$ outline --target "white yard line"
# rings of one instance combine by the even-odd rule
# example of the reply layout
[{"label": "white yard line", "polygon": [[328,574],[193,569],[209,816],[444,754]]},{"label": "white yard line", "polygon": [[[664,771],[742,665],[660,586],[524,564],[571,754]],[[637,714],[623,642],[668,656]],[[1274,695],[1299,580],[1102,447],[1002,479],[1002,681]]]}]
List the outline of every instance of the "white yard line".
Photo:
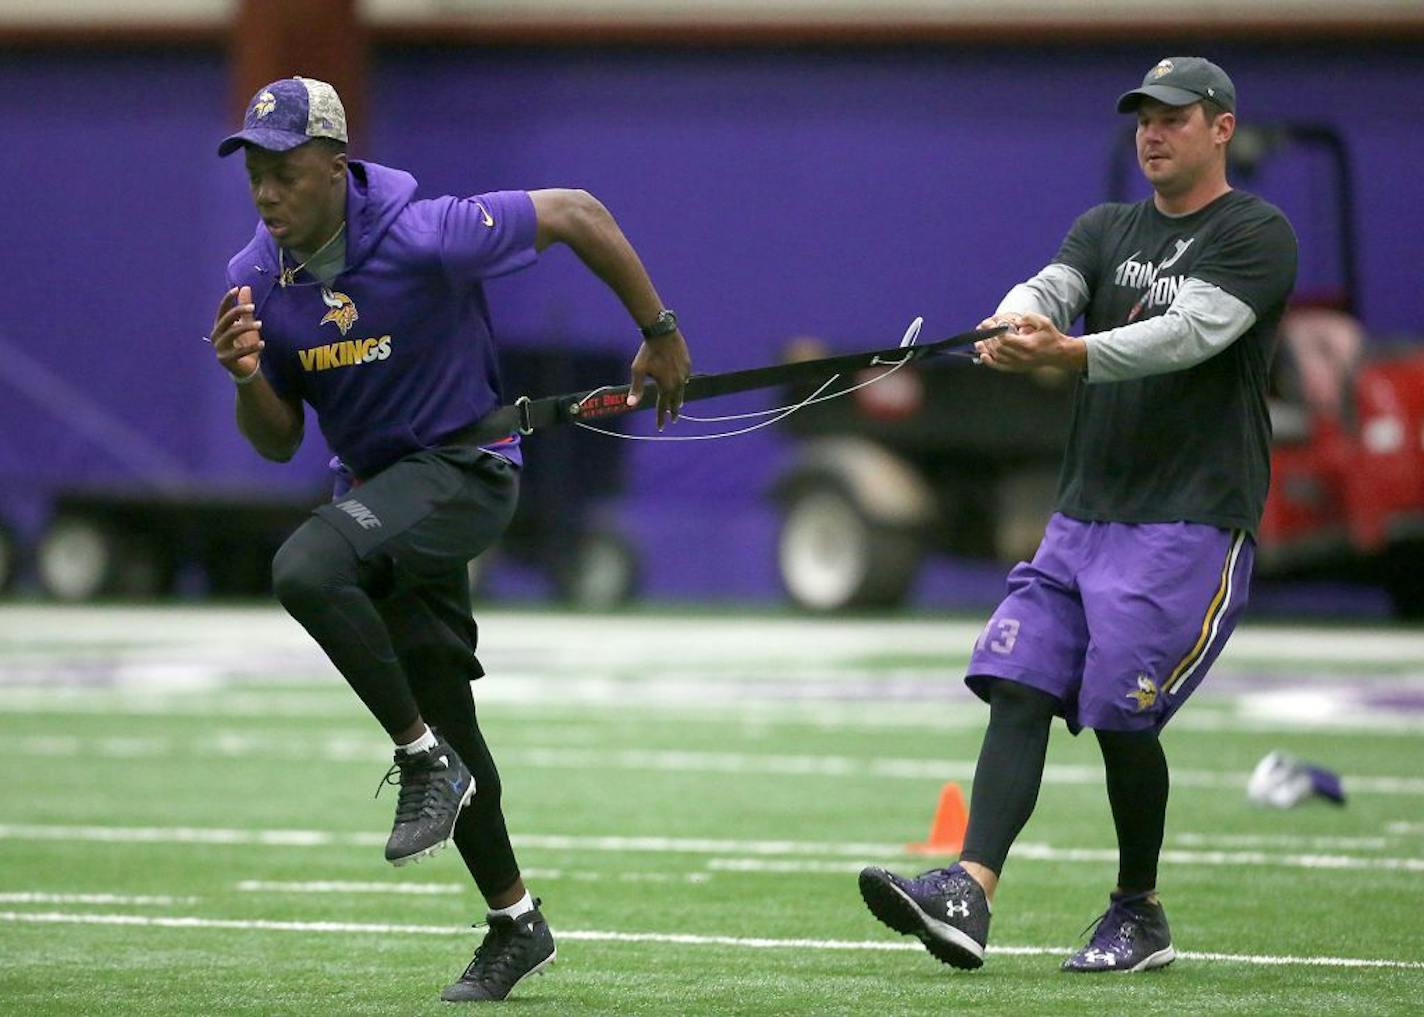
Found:
[{"label": "white yard line", "polygon": [[[869,679],[874,682],[875,695],[858,694],[868,705],[933,697],[968,703],[958,675],[985,618],[887,617],[877,619],[715,614],[584,615],[482,608],[481,658],[495,679],[480,685],[484,702],[558,702],[593,707],[672,703],[677,708],[754,699],[844,701]],[[72,607],[13,605],[0,614],[0,683],[11,693],[37,692],[39,698],[0,699],[10,712],[185,713],[210,711],[184,698],[255,683],[273,687],[337,676],[318,648],[278,606],[271,604],[237,609],[177,605]],[[1216,668],[1222,675],[1263,672],[1270,676],[1249,708],[1225,723],[1249,730],[1369,730],[1418,735],[1420,718],[1343,698],[1332,685],[1370,671],[1370,684],[1397,682],[1416,689],[1424,680],[1424,633],[1416,629],[1257,625],[1247,621],[1228,644]],[[310,715],[320,706],[263,694],[233,705],[232,713]],[[678,674],[649,677],[636,666],[615,663],[651,658],[677,659]],[[1277,681],[1294,675],[1314,696],[1281,698]],[[149,703],[110,697],[113,690],[148,695]],[[1199,726],[1205,718],[1200,713],[1183,716],[1182,725]],[[151,694],[178,696],[165,704]],[[64,691],[84,694],[66,702]],[[1210,683],[1201,698],[1213,698]]]},{"label": "white yard line", "polygon": [[[1378,858],[1344,855],[1282,854],[1242,851],[1191,851],[1166,849],[1160,854],[1163,864],[1178,866],[1207,866],[1396,871],[1424,873],[1424,858]],[[712,858],[706,864],[712,871],[788,874],[846,874],[858,871],[860,863],[757,858]],[[1016,861],[1036,861],[1056,863],[1116,863],[1119,858],[1118,849],[1062,848],[1049,845],[1020,842],[1011,848],[1010,857]]]},{"label": "white yard line", "polygon": [[[0,911],[0,922],[19,924],[57,924],[315,933],[357,935],[411,935],[466,936],[468,931],[460,927],[358,923],[215,919],[192,916],[146,916],[57,912],[26,912]],[[790,950],[903,952],[923,949],[919,944],[899,941],[852,941],[842,940],[757,938],[684,933],[620,932],[595,930],[559,930],[557,938],[568,941],[727,947],[755,950]],[[1201,953],[1186,951],[1179,954],[1183,959],[1262,966],[1303,966],[1369,969],[1424,970],[1424,961],[1379,958]],[[1064,955],[1072,951],[1070,947],[990,946],[989,954],[1025,956]]]},{"label": "white yard line", "polygon": [[1384,837],[1312,836],[1283,834],[1253,835],[1177,833],[1168,838],[1173,843],[1194,848],[1270,848],[1323,850],[1330,849],[1346,849],[1383,850],[1389,848],[1394,842],[1394,838]]},{"label": "white yard line", "polygon": [[[482,604],[476,612],[482,621],[481,652],[494,658],[528,654],[548,659],[551,653],[581,663],[593,645],[605,659],[637,660],[666,651],[668,658],[760,659],[789,648],[793,655],[804,655],[809,647],[823,655],[913,654],[967,651],[988,616],[956,619],[927,616],[868,618],[815,618],[758,614],[695,614],[601,615],[500,609]],[[15,604],[0,615],[0,638],[33,646],[131,645],[140,639],[162,647],[215,647],[235,655],[250,653],[254,646],[272,645],[319,654],[303,631],[275,603],[237,608],[177,605],[145,606],[64,606]],[[1356,628],[1259,624],[1249,619],[1234,634],[1223,659],[1289,659],[1306,663],[1424,661],[1424,631],[1408,628]]]},{"label": "white yard line", "polygon": [[600,836],[533,834],[518,834],[511,837],[515,846],[551,850],[648,853],[709,854],[727,853],[722,846],[736,844],[741,846],[731,852],[755,855],[786,855],[860,857],[880,857],[900,854],[902,845],[884,843],[822,842],[787,840],[732,840],[712,838],[678,838],[643,836]]},{"label": "white yard line", "polygon": [[337,845],[364,846],[384,844],[388,835],[373,833],[337,834],[325,831],[290,830],[243,830],[212,828],[73,826],[0,824],[0,840],[54,841],[67,842],[201,844],[212,845],[227,844],[244,845],[318,847]]},{"label": "white yard line", "polygon": [[[80,826],[0,824],[0,840],[121,843],[225,844],[294,847],[361,846],[383,845],[388,835],[377,833],[338,833],[308,830],[245,830],[216,828]],[[901,853],[902,845],[869,843],[612,836],[587,836],[552,834],[516,834],[511,837],[514,847],[579,852],[780,855],[860,857],[895,857]]]},{"label": "white yard line", "polygon": [[[772,840],[523,834],[510,838],[516,848],[578,852],[718,855],[707,867],[716,870],[787,872],[854,871],[851,861],[834,868],[797,861],[758,862],[765,858],[842,858],[858,863],[904,857],[904,844]],[[272,846],[373,846],[384,842],[384,835],[369,833],[328,833],[320,831],[78,826],[35,826],[13,824],[0,826],[0,840],[24,840],[121,843],[233,844]],[[1258,866],[1315,869],[1424,872],[1424,858],[1238,851],[1200,851],[1168,848],[1161,853],[1164,863],[1186,866]],[[1116,848],[1067,848],[1021,841],[1011,849],[1015,859],[1051,862],[1117,862]]]},{"label": "white yard line", "polygon": [[[502,750],[500,758],[508,764],[549,769],[770,775],[786,777],[875,778],[902,780],[971,780],[976,762],[970,759],[907,758],[673,750],[612,750],[549,746],[515,747]],[[390,747],[361,737],[336,736],[295,743],[275,736],[222,732],[202,741],[156,738],[77,738],[73,736],[23,736],[9,740],[8,747],[22,757],[91,755],[108,758],[159,758],[207,754],[230,758],[271,757],[279,754],[344,762],[379,759]],[[1346,794],[1424,795],[1424,778],[1394,775],[1347,775],[1342,779]],[[1244,791],[1249,774],[1242,772],[1179,769],[1172,771],[1173,786]],[[1103,779],[1101,765],[1048,765],[1043,776],[1044,784],[1099,787]]]},{"label": "white yard line", "polygon": [[[553,747],[507,749],[500,755],[522,765],[564,769],[613,769],[637,771],[725,773],[848,778],[867,777],[925,780],[970,780],[973,775],[975,760],[919,759],[825,755],[791,755],[673,750],[601,750]],[[1424,795],[1424,778],[1400,776],[1346,776],[1342,779],[1347,794]],[[1190,770],[1178,768],[1172,771],[1173,786],[1239,790],[1243,792],[1249,775],[1244,772]],[[1101,786],[1103,778],[1101,765],[1047,765],[1042,776],[1044,784]]]},{"label": "white yard line", "polygon": [[[786,874],[809,874],[848,875],[857,873],[866,866],[864,861],[824,861],[756,858],[727,858],[715,857],[708,860],[706,864],[709,870],[720,872]],[[940,863],[927,860],[926,865]]]},{"label": "white yard line", "polygon": [[193,896],[147,895],[129,895],[110,893],[60,893],[33,891],[19,892],[0,892],[0,903],[15,904],[88,904],[172,906],[176,904],[193,904],[200,898]]},{"label": "white yard line", "polygon": [[[472,885],[455,883],[413,883],[338,881],[291,882],[246,880],[235,885],[240,892],[275,894],[336,894],[341,895],[380,894],[407,895],[459,895],[473,892]],[[604,872],[551,868],[521,867],[521,876],[528,880],[550,881],[699,884],[708,882],[714,875],[708,872],[676,872],[632,871]]]},{"label": "white yard line", "polygon": [[[674,719],[677,723],[731,725],[749,728],[800,726],[829,731],[929,730],[944,731],[981,730],[988,713],[954,678],[923,677],[916,683],[894,682],[878,671],[827,678],[824,671],[802,664],[795,675],[778,670],[779,695],[767,695],[765,681],[682,675],[650,687],[645,679],[610,676],[595,678],[506,673],[476,686],[480,704],[515,711],[577,710]],[[41,674],[31,686],[0,687],[0,714],[44,716],[223,717],[359,717],[359,706],[333,674],[327,692],[303,686],[259,692],[221,685],[174,692],[140,683],[120,689],[46,686]],[[1175,728],[1197,731],[1250,734],[1309,730],[1339,738],[1384,736],[1414,738],[1424,734],[1424,715],[1371,705],[1356,686],[1330,688],[1304,684],[1278,687],[1266,692],[1218,692],[1208,684],[1199,700],[1172,721]],[[858,697],[844,698],[847,681],[863,683]],[[1420,684],[1394,682],[1402,688]]]},{"label": "white yard line", "polygon": [[[470,892],[471,886],[454,883],[398,883],[343,881],[325,881],[291,882],[245,880],[236,884],[236,889],[242,892],[285,894],[312,894],[335,893],[357,895],[361,894],[428,895],[443,895]],[[533,873],[526,871],[520,874],[533,878]],[[546,871],[543,878],[549,878]]]}]

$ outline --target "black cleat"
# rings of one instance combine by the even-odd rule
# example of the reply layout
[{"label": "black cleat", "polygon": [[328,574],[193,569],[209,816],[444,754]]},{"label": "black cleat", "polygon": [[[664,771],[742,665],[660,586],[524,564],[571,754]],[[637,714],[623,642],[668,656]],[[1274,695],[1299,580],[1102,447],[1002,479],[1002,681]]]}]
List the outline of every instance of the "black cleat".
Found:
[{"label": "black cleat", "polygon": [[1074,973],[1139,972],[1165,967],[1176,958],[1164,910],[1159,903],[1149,901],[1146,894],[1127,896],[1111,894],[1109,908],[1096,922],[1096,927],[1089,943],[1063,962],[1061,970]]},{"label": "black cleat", "polygon": [[472,775],[451,747],[441,738],[432,749],[416,753],[395,752],[393,764],[381,783],[398,785],[400,790],[393,829],[385,848],[385,859],[398,867],[436,852],[449,841],[461,809],[468,803],[475,793],[475,783]]},{"label": "black cleat", "polygon": [[487,916],[488,931],[460,979],[441,991],[441,1000],[455,1002],[501,1001],[525,979],[541,972],[555,961],[557,953],[555,943],[547,922],[537,908],[541,902],[536,899],[534,910],[514,918],[491,914]]},{"label": "black cleat", "polygon": [[957,864],[949,868],[932,870],[910,880],[877,867],[868,867],[859,874],[859,885],[863,899],[874,916],[897,933],[917,936],[932,955],[942,962],[961,969],[974,969],[982,966],[991,915],[985,892],[976,880]]}]

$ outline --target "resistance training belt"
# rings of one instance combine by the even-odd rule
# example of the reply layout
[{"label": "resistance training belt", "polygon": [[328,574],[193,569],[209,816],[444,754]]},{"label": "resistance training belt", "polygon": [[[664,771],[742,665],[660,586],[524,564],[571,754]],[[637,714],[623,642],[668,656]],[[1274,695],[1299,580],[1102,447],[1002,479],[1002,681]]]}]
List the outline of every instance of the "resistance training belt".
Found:
[{"label": "resistance training belt", "polygon": [[[1007,325],[990,329],[970,331],[923,345],[909,345],[714,374],[692,375],[683,391],[685,403],[774,386],[813,382],[829,376],[851,373],[875,367],[895,368],[1005,333]],[[482,445],[518,432],[525,435],[551,425],[595,420],[656,407],[657,385],[649,381],[644,387],[642,400],[634,407],[626,404],[631,385],[605,386],[589,390],[537,398],[523,396],[489,414],[458,436],[462,443]]]}]

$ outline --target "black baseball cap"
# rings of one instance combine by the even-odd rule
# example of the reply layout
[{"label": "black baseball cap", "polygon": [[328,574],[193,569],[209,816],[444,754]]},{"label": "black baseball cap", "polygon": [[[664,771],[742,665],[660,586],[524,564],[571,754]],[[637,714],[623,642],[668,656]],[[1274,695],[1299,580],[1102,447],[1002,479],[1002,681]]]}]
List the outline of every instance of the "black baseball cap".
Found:
[{"label": "black baseball cap", "polygon": [[1234,85],[1223,68],[1204,58],[1193,56],[1164,58],[1148,72],[1139,88],[1123,94],[1118,100],[1117,109],[1120,113],[1134,113],[1144,98],[1150,98],[1172,106],[1182,106],[1208,99],[1229,112],[1235,112],[1236,96]]}]

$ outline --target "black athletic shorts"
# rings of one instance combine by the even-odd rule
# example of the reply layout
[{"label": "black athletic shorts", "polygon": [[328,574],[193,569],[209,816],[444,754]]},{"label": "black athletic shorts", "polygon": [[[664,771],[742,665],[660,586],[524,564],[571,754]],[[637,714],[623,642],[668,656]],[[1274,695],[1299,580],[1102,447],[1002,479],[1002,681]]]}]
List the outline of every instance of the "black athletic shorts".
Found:
[{"label": "black athletic shorts", "polygon": [[492,545],[506,529],[517,504],[519,469],[500,456],[469,446],[446,446],[409,455],[314,512],[334,527],[349,541],[361,560],[386,556],[395,567],[397,582],[437,578],[467,563]]}]

